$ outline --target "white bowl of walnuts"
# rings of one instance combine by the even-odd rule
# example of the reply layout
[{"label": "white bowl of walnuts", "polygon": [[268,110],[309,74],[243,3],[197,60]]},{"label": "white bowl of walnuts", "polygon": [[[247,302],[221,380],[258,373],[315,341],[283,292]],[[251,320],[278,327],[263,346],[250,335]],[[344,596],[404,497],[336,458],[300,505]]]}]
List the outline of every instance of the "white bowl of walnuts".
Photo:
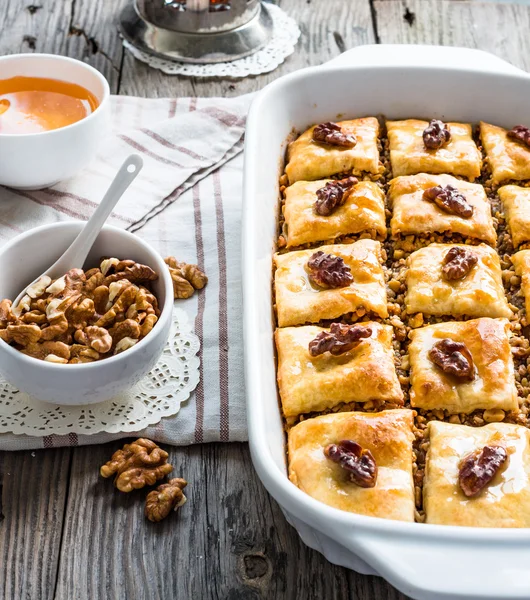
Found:
[{"label": "white bowl of walnuts", "polygon": [[146,243],[130,232],[106,225],[97,238],[83,269],[73,269],[57,280],[43,279],[31,286],[18,306],[13,308],[9,300],[14,298],[62,254],[85,224],[77,221],[41,226],[18,236],[0,249],[0,373],[13,386],[39,400],[66,405],[83,405],[107,400],[131,388],[155,366],[167,341],[172,321],[173,283],[168,269],[160,255]]}]

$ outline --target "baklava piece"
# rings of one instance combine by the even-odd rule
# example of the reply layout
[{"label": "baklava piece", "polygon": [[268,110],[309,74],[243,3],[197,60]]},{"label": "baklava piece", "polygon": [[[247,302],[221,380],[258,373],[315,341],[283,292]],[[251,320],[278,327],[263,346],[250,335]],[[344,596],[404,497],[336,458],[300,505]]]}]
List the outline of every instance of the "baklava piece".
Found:
[{"label": "baklava piece", "polygon": [[291,429],[288,436],[289,478],[300,489],[317,500],[336,508],[363,515],[414,522],[414,487],[412,473],[413,411],[401,409],[372,413],[350,412],[320,416],[300,423]]},{"label": "baklava piece", "polygon": [[530,179],[530,148],[521,140],[510,136],[509,131],[497,126],[481,122],[480,125],[480,135],[492,175],[493,184],[499,184],[505,181],[512,180],[520,181]]},{"label": "baklava piece", "polygon": [[316,125],[307,130],[296,140],[289,145],[287,156],[288,163],[285,169],[290,183],[303,180],[310,181],[324,178],[339,173],[347,173],[360,174],[364,172],[376,174],[383,170],[379,160],[378,142],[379,126],[378,120],[372,117],[358,119],[333,123],[324,123]]},{"label": "baklava piece", "polygon": [[411,331],[409,348],[410,368],[410,400],[412,406],[428,410],[441,409],[453,414],[460,413],[468,414],[477,409],[496,409],[515,411],[518,407],[517,391],[515,384],[513,360],[509,341],[510,331],[509,321],[502,319],[481,318],[462,322],[446,322],[428,326]]},{"label": "baklava piece", "polygon": [[[449,173],[465,177],[472,181],[480,175],[482,162],[481,154],[473,140],[471,125],[459,123],[443,123],[439,121],[435,121],[442,133],[448,131],[450,135],[441,136],[437,138],[428,132],[433,129],[433,122],[410,119],[408,120],[387,122],[387,127],[390,150],[390,159],[394,177],[422,173]],[[441,143],[429,143],[432,139]]]},{"label": "baklava piece", "polygon": [[432,421],[429,423],[430,445],[427,453],[423,494],[426,522],[432,524],[479,527],[500,527],[505,528],[530,527],[530,430],[521,426],[504,423],[493,423],[480,428]]},{"label": "baklava piece", "polygon": [[341,180],[298,181],[286,189],[285,195],[284,214],[285,221],[284,234],[288,247],[330,240],[346,235],[368,232],[372,232],[384,239],[386,234],[384,193],[376,183],[367,181],[356,182],[355,177]]},{"label": "baklava piece", "polygon": [[385,282],[383,269],[381,244],[375,240],[364,239],[351,244],[342,244],[322,246],[317,249],[290,252],[274,255],[276,304],[279,327],[309,323],[317,323],[324,319],[333,319],[351,313],[363,316],[368,313],[384,318],[388,317]]},{"label": "baklava piece", "polygon": [[530,241],[530,188],[525,188],[513,185],[502,186],[498,191],[498,194],[504,207],[507,224],[511,235],[514,249]]},{"label": "baklava piece", "polygon": [[372,321],[356,325],[331,324],[330,329],[315,326],[291,327],[276,330],[275,337],[278,356],[278,383],[284,415],[289,417],[333,408],[343,403],[375,401],[381,403],[387,402],[398,405],[403,404],[403,395],[394,366],[392,344],[393,328]]},{"label": "baklava piece", "polygon": [[408,257],[406,276],[407,291],[405,303],[408,314],[421,313],[425,315],[487,317],[511,317],[512,313],[505,297],[499,256],[494,249],[484,244],[476,246],[468,246],[460,244],[432,244],[415,252]]},{"label": "baklava piece", "polygon": [[525,298],[526,317],[528,322],[530,314],[530,250],[521,250],[511,257],[515,270],[516,275],[521,278],[521,290]]},{"label": "baklava piece", "polygon": [[391,222],[391,232],[393,236],[424,235],[435,233],[456,233],[462,236],[484,241],[494,246],[496,242],[496,234],[493,222],[490,203],[482,186],[457,179],[449,175],[436,175],[420,174],[412,176],[397,177],[391,181],[389,189],[389,202],[393,211]]}]

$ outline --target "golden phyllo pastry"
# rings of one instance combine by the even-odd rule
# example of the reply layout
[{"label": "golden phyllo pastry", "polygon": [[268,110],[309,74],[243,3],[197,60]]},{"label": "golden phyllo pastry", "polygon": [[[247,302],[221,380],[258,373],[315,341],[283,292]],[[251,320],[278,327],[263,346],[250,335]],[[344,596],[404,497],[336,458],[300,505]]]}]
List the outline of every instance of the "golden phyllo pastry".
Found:
[{"label": "golden phyllo pastry", "polygon": [[514,248],[530,241],[530,188],[525,188],[513,185],[509,185],[499,188],[498,193],[503,205],[509,231],[511,235]]},{"label": "golden phyllo pastry", "polygon": [[343,403],[356,402],[364,403],[372,400],[383,403],[387,402],[399,405],[403,403],[403,394],[395,371],[392,344],[393,330],[391,326],[372,322],[365,322],[352,327],[363,328],[368,337],[360,338],[353,348],[337,355],[328,350],[316,355],[311,354],[310,345],[316,338],[322,338],[324,333],[329,333],[329,329],[315,326],[289,327],[276,330],[275,337],[278,359],[278,382],[283,412],[286,417],[329,409]]},{"label": "golden phyllo pastry", "polygon": [[431,325],[411,331],[409,348],[410,368],[410,400],[412,406],[430,410],[442,409],[452,413],[470,413],[477,409],[497,409],[513,411],[518,409],[517,390],[515,384],[513,360],[509,341],[510,333],[509,321],[503,319],[480,318],[461,322],[448,322]]},{"label": "golden phyllo pastry", "polygon": [[[392,209],[391,232],[393,236],[424,235],[435,233],[456,233],[463,236],[487,242],[494,246],[496,242],[496,235],[491,212],[491,207],[483,187],[479,185],[460,180],[450,175],[434,175],[421,174],[413,176],[397,177],[390,182],[388,198]],[[462,215],[446,210],[434,201],[426,199],[425,192],[434,188],[446,188],[449,186],[454,189],[472,209],[471,214]]]},{"label": "golden phyllo pastry", "polygon": [[471,427],[441,422],[431,421],[428,427],[430,444],[426,459],[424,486],[424,506],[427,523],[434,524],[479,527],[530,527],[530,430],[525,427],[506,423],[492,423],[483,427]]},{"label": "golden phyllo pastry", "polygon": [[352,186],[348,193],[344,194],[345,198],[342,204],[328,214],[319,214],[315,205],[318,201],[317,192],[330,185],[335,185],[333,180],[326,179],[315,181],[298,181],[286,189],[284,209],[285,229],[284,229],[287,247],[292,247],[310,243],[332,240],[338,237],[351,234],[356,234],[367,231],[384,238],[386,234],[384,194],[379,186],[374,182],[364,181],[359,182]]},{"label": "golden phyllo pastry", "polygon": [[401,121],[387,121],[387,127],[390,150],[390,158],[394,177],[422,173],[448,173],[465,177],[472,181],[478,177],[481,171],[482,157],[472,137],[472,125],[459,123],[446,123],[451,135],[450,141],[439,148],[428,148],[425,144],[423,134],[429,123],[421,120],[410,119]]},{"label": "golden phyllo pastry", "polygon": [[[316,249],[289,252],[275,255],[274,262],[276,267],[275,280],[276,306],[279,327],[309,323],[316,323],[324,319],[334,319],[346,314],[361,311],[361,316],[367,313],[373,313],[382,318],[388,317],[386,291],[382,260],[381,244],[375,240],[364,239],[351,244],[341,244],[322,246]],[[329,280],[322,280],[318,277],[329,274]]]},{"label": "golden phyllo pastry", "polygon": [[353,136],[355,143],[352,147],[329,144],[313,140],[313,132],[316,126],[311,127],[296,140],[289,145],[288,152],[288,162],[285,171],[291,184],[301,180],[308,181],[320,179],[339,173],[349,173],[358,174],[365,172],[376,174],[383,170],[380,164],[378,146],[379,123],[377,119],[373,117],[337,122],[336,125],[347,135]]},{"label": "golden phyllo pastry", "polygon": [[493,184],[499,184],[505,181],[513,180],[520,181],[530,179],[530,148],[520,141],[509,137],[507,130],[497,126],[481,122],[480,125],[480,135],[492,175]]},{"label": "golden phyllo pastry", "polygon": [[[290,430],[288,435],[289,477],[292,482],[312,497],[335,508],[359,514],[409,522],[414,522],[414,487],[412,475],[412,444],[414,437],[412,431],[413,418],[410,410],[399,409],[372,413],[349,412],[325,415],[301,422]],[[372,487],[363,487],[363,481],[356,482],[355,473],[343,467],[341,463],[328,458],[330,446],[338,446],[342,441],[352,442],[360,447],[360,451],[369,456],[377,474],[375,481],[365,482]]]},{"label": "golden phyllo pastry", "polygon": [[407,288],[405,303],[408,314],[419,313],[441,316],[503,317],[508,318],[513,316],[505,297],[499,256],[494,249],[484,244],[476,246],[467,246],[460,244],[439,244],[435,243],[418,250],[409,256],[407,260],[406,282]]},{"label": "golden phyllo pastry", "polygon": [[516,275],[521,278],[521,289],[525,298],[525,305],[527,316],[530,315],[530,250],[521,250],[512,256],[512,262],[514,266]]}]

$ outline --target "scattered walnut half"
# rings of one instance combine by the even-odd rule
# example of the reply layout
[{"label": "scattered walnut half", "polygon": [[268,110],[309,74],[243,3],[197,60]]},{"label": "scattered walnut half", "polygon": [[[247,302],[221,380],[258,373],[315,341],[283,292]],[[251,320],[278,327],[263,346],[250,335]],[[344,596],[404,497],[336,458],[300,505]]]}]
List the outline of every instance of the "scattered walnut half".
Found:
[{"label": "scattered walnut half", "polygon": [[358,184],[358,179],[354,177],[349,177],[341,180],[331,181],[327,182],[325,186],[316,191],[317,199],[314,205],[315,212],[321,216],[328,216],[334,213],[347,199],[354,185]]},{"label": "scattered walnut half", "polygon": [[444,187],[437,186],[426,189],[423,194],[423,200],[435,203],[439,208],[448,213],[454,214],[466,219],[471,217],[474,211],[474,207],[468,203],[467,199],[453,186],[449,185]]},{"label": "scattered walnut half", "polygon": [[310,282],[319,287],[324,289],[346,287],[353,282],[353,278],[350,267],[344,263],[343,258],[329,254],[327,254],[322,251],[316,251],[309,259],[307,263],[306,268]]},{"label": "scattered walnut half", "polygon": [[123,449],[116,451],[108,462],[100,468],[100,473],[105,479],[115,475],[114,485],[122,492],[129,492],[133,490],[142,488],[146,485],[152,485],[172,471],[172,466],[167,463],[168,454],[154,442],[145,438],[139,438],[133,443],[124,445]]},{"label": "scattered walnut half", "polygon": [[363,449],[361,445],[354,441],[350,440],[343,440],[335,444],[331,444],[326,447],[324,451],[325,456],[330,460],[339,464],[348,473],[350,481],[360,487],[367,488],[371,488],[376,485],[378,470],[376,462],[370,450]]},{"label": "scattered walnut half", "polygon": [[326,122],[315,126],[313,130],[312,137],[314,141],[331,145],[352,148],[357,144],[357,140],[355,136],[356,135],[344,133],[342,129],[338,124],[331,122]]},{"label": "scattered walnut half", "polygon": [[528,147],[530,147],[530,130],[528,127],[521,125],[516,125],[512,130],[508,131],[507,136],[508,137],[517,141],[521,142]]},{"label": "scattered walnut half", "polygon": [[453,281],[462,279],[468,275],[472,269],[478,262],[478,257],[474,252],[467,248],[455,246],[449,249],[444,258],[442,269],[442,275],[446,280]]},{"label": "scattered walnut half", "polygon": [[316,357],[328,351],[335,356],[343,354],[358,346],[364,338],[369,338],[372,334],[372,330],[370,326],[357,324],[355,325],[349,325],[338,323],[332,323],[329,332],[320,332],[309,344],[308,349],[311,356]]},{"label": "scattered walnut half", "polygon": [[472,355],[464,343],[459,342],[446,338],[435,343],[430,350],[428,354],[431,361],[446,373],[465,380],[471,381],[475,378],[474,365]]},{"label": "scattered walnut half", "polygon": [[176,510],[182,506],[186,501],[186,497],[182,490],[187,486],[187,482],[183,479],[179,478],[173,478],[166,483],[161,485],[147,495],[145,509],[145,515],[147,519],[153,522],[158,522],[167,517],[171,509]]},{"label": "scattered walnut half", "polygon": [[461,488],[466,497],[473,497],[480,493],[492,480],[496,474],[508,458],[507,450],[502,446],[498,445],[486,445],[484,448],[475,450],[463,458],[460,463],[458,480]]},{"label": "scattered walnut half", "polygon": [[174,294],[175,299],[186,299],[192,296],[196,290],[202,289],[206,286],[208,279],[206,275],[201,271],[197,265],[189,264],[177,261],[175,257],[166,257],[164,260],[168,266],[171,276],[173,282]]},{"label": "scattered walnut half", "polygon": [[424,144],[427,149],[439,149],[451,141],[451,134],[447,124],[439,120],[432,119],[429,124],[423,132],[423,140]]}]

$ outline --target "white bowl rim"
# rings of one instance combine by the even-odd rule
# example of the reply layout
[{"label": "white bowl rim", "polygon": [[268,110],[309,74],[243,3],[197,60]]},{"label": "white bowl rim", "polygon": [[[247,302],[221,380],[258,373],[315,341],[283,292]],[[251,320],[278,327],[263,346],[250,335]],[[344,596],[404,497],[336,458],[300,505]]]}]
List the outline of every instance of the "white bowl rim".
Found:
[{"label": "white bowl rim", "polygon": [[[54,363],[35,358],[24,354],[0,338],[0,348],[30,367],[36,366],[58,370],[62,372],[74,373],[80,369],[84,371],[91,369],[96,369],[101,366],[120,362],[126,359],[143,346],[155,329],[161,327],[162,319],[159,317],[152,330],[136,344],[125,351],[111,357],[89,363],[71,364]],[[166,290],[166,295],[164,306],[160,308],[161,315],[172,311],[174,302],[172,281],[169,271],[166,267],[160,254],[145,241],[126,230],[109,225],[105,225],[102,231],[106,230],[116,233],[134,237],[135,241],[146,250],[155,256],[160,258],[161,263],[164,267],[159,275],[163,279]],[[3,254],[12,247],[27,238],[41,231],[59,229],[78,224],[84,224],[84,221],[72,220],[39,226],[31,229],[19,235],[0,247],[0,265]]]},{"label": "white bowl rim", "polygon": [[71,124],[51,130],[31,133],[0,133],[0,139],[6,139],[10,138],[25,139],[35,136],[51,136],[63,131],[77,127],[92,120],[97,113],[101,112],[103,106],[108,103],[110,96],[110,88],[107,80],[102,73],[90,65],[82,61],[69,57],[43,53],[36,53],[32,54],[26,53],[20,53],[0,56],[0,63],[11,60],[23,58],[29,60],[53,59],[59,62],[74,64],[92,73],[99,79],[103,86],[103,97],[101,101],[93,112],[87,116]]}]

